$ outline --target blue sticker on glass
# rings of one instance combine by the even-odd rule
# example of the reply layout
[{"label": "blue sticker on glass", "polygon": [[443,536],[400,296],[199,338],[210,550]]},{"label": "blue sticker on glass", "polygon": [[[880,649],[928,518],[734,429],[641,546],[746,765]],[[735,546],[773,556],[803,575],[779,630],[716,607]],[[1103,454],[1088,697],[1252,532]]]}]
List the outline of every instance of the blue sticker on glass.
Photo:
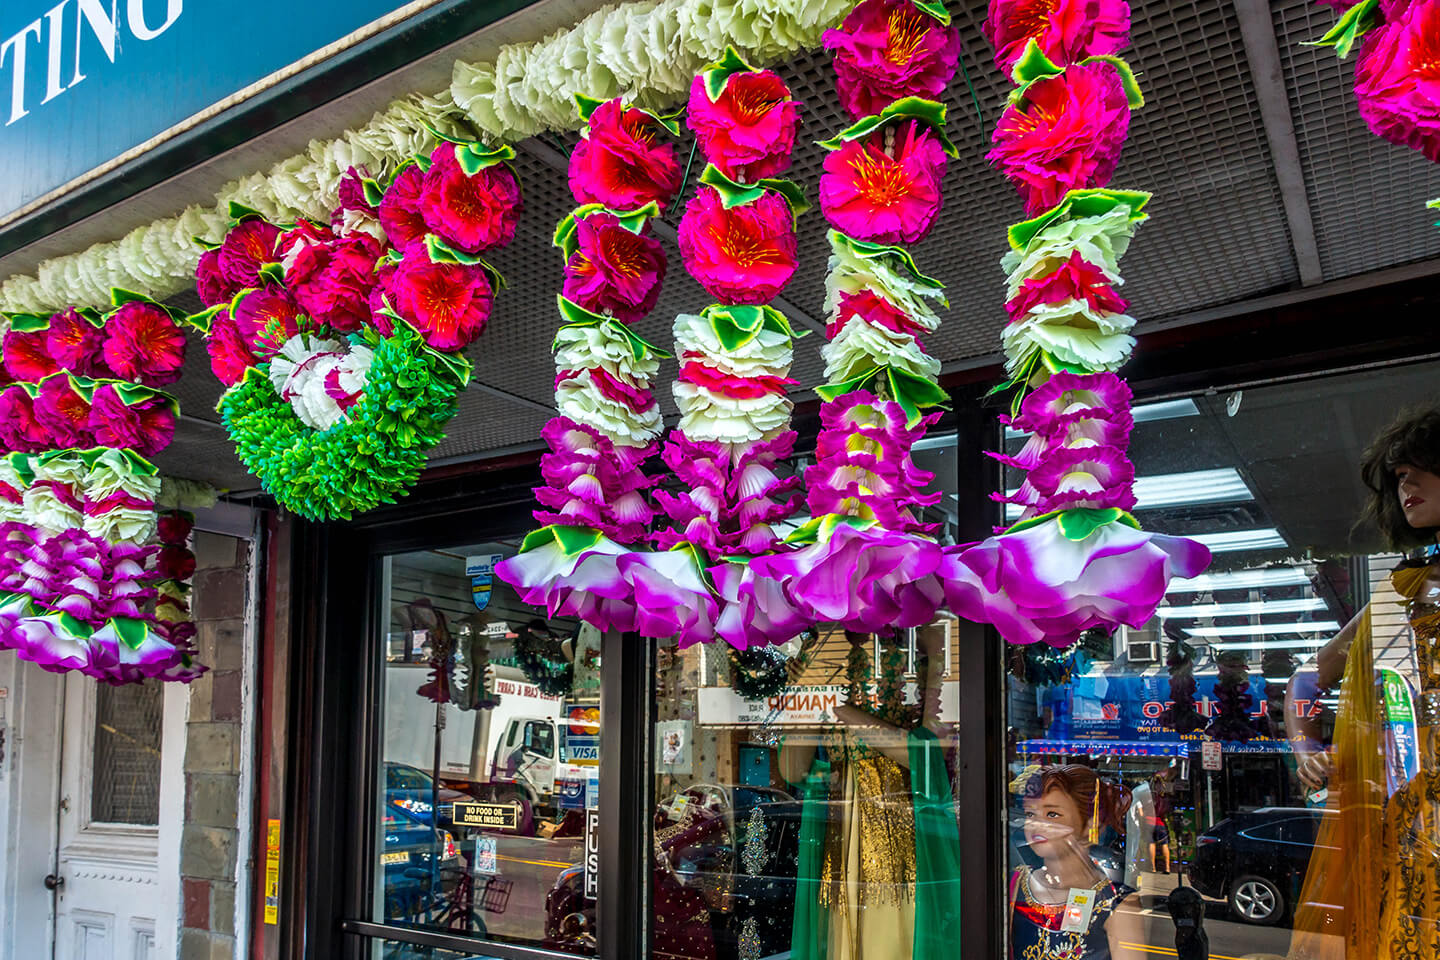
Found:
[{"label": "blue sticker on glass", "polygon": [[477,610],[484,611],[489,603],[493,587],[493,569],[505,556],[497,555],[466,557],[466,575],[470,577],[472,599]]}]

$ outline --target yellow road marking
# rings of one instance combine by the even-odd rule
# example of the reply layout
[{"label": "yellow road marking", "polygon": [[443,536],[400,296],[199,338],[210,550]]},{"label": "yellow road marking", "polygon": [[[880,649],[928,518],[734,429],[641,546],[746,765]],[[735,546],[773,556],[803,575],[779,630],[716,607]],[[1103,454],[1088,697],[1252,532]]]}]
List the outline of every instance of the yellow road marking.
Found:
[{"label": "yellow road marking", "polygon": [[[1173,948],[1152,946],[1121,941],[1120,946],[1144,952],[1173,957],[1179,956],[1177,950]],[[1210,960],[1244,960],[1246,959],[1212,953],[1209,954]]]},{"label": "yellow road marking", "polygon": [[502,854],[497,854],[497,859],[509,862],[541,866],[561,868],[567,868],[573,865],[569,862],[562,862],[546,860],[537,860],[513,857]]}]

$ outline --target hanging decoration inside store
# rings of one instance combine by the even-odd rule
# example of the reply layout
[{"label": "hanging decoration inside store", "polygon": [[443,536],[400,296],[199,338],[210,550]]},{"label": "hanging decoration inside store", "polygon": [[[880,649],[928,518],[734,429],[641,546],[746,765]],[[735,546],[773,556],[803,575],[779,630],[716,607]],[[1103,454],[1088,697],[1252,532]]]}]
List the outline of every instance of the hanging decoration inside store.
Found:
[{"label": "hanging decoration inside store", "polygon": [[536,620],[516,630],[513,648],[518,666],[528,681],[533,684],[546,696],[568,697],[573,691],[575,675],[575,662],[566,655],[563,643],[551,634],[543,621]]},{"label": "hanging decoration inside store", "polygon": [[1027,474],[1017,490],[993,495],[1018,513],[1015,523],[984,542],[948,549],[944,574],[948,605],[961,617],[993,624],[1009,642],[1069,647],[1087,630],[1127,624],[1138,629],[1151,618],[1173,577],[1195,577],[1209,564],[1209,551],[1197,541],[1145,532],[1132,515],[1134,470],[1125,453],[1133,424],[1130,389],[1114,372],[1128,359],[1134,345],[1117,263],[1146,214],[1147,193],[1106,189],[1128,129],[1130,112],[1144,103],[1132,71],[1115,53],[1127,44],[1129,13],[1125,2],[1095,3],[1064,17],[1035,18],[1025,0],[994,0],[985,30],[996,50],[996,64],[1017,84],[997,125],[988,158],[1015,186],[1030,219],[1011,227],[1006,257],[1008,326],[1001,332],[1008,379],[994,390],[1011,398],[1006,427],[1030,435],[1018,454],[995,454],[1002,463]]},{"label": "hanging decoration inside store", "polygon": [[730,687],[744,700],[763,701],[779,694],[791,683],[788,668],[790,660],[777,646],[756,646],[730,651]]},{"label": "hanging decoration inside store", "polygon": [[206,332],[213,373],[228,387],[218,406],[240,459],[282,506],[310,520],[347,519],[399,498],[417,479],[430,449],[441,440],[471,371],[462,351],[483,332],[503,279],[481,256],[511,242],[521,209],[520,187],[508,163],[514,152],[434,133],[438,146],[399,169],[386,188],[353,170],[328,225],[305,220],[277,226],[245,207],[233,207],[233,225],[223,241],[201,257],[196,286],[207,310],[190,319]]},{"label": "hanging decoration inside store", "polygon": [[[186,546],[191,525],[168,514],[156,519],[162,480],[150,458],[162,451],[173,438],[178,410],[176,399],[161,389],[179,378],[187,341],[178,316],[160,303],[117,289],[108,313],[70,308],[49,316],[10,313],[2,347],[6,385],[0,393],[0,648],[55,672],[74,670],[115,685],[152,678],[189,682],[207,669],[195,662],[186,597],[195,559]],[[158,529],[160,546],[150,544]]]}]

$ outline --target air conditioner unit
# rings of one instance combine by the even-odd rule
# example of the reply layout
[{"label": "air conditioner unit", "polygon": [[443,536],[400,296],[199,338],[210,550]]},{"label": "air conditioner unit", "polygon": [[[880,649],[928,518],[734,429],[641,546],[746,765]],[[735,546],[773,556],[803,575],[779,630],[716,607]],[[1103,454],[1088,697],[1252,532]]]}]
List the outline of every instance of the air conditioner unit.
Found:
[{"label": "air conditioner unit", "polygon": [[1161,644],[1154,641],[1133,640],[1126,643],[1126,652],[1128,661],[1133,664],[1156,663],[1162,659]]}]

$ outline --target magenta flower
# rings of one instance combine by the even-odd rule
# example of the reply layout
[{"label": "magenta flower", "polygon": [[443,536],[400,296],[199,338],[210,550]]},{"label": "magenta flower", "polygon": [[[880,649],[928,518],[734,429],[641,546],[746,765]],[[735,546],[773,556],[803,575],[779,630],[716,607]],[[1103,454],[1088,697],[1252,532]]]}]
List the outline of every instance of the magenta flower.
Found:
[{"label": "magenta flower", "polygon": [[25,387],[17,384],[5,388],[0,394],[0,443],[9,451],[27,453],[43,452],[53,446],[50,433],[47,427],[37,419],[32,398]]},{"label": "magenta flower", "polygon": [[693,79],[690,93],[687,120],[706,159],[728,177],[739,182],[755,182],[763,178],[775,177],[789,168],[799,119],[800,103],[791,98],[790,90],[776,73],[769,69],[731,74],[718,100],[711,101],[703,73]]},{"label": "magenta flower", "polygon": [[213,318],[207,340],[207,346],[210,358],[212,371],[218,379],[228,387],[240,382],[248,369],[255,366],[259,361],[250,348],[237,323],[225,309]]},{"label": "magenta flower", "polygon": [[1432,162],[1440,162],[1440,65],[1440,0],[1415,0],[1404,7],[1397,5],[1386,16],[1386,22],[1365,35],[1356,64],[1355,89],[1360,113],[1373,132],[1387,141],[1419,150]]},{"label": "magenta flower", "polygon": [[144,456],[154,456],[168,446],[173,436],[176,423],[174,410],[170,402],[161,397],[153,397],[127,406],[112,384],[103,384],[94,391],[91,406],[91,427],[98,444],[119,449],[132,449]]},{"label": "magenta flower", "polygon": [[879,112],[897,100],[912,96],[942,101],[946,89],[957,68],[960,44],[957,30],[920,11],[910,0],[864,0],[849,12],[840,28],[826,31],[823,38],[825,49],[833,51],[838,91],[846,111],[856,120]]},{"label": "magenta flower", "polygon": [[453,351],[462,349],[482,333],[491,310],[493,295],[488,277],[481,266],[431,262],[423,244],[410,247],[387,281],[387,291],[392,308],[418,330],[427,344],[438,350]]},{"label": "magenta flower", "polygon": [[274,355],[287,340],[298,334],[301,312],[299,307],[284,288],[275,284],[269,284],[246,294],[239,300],[233,311],[233,320],[243,342],[257,358],[264,360]]},{"label": "magenta flower", "polygon": [[739,651],[755,646],[787,643],[813,624],[807,613],[791,601],[781,582],[757,575],[748,563],[724,562],[712,566],[709,571],[723,604],[715,626],[716,635]]},{"label": "magenta flower", "polygon": [[1132,394],[1126,382],[1114,373],[1077,374],[1062,371],[1053,375],[1042,385],[1026,396],[1022,404],[1020,416],[1013,421],[1014,428],[1024,431],[1050,435],[1064,430],[1072,420],[1102,417],[1122,422],[1127,428],[1134,422],[1129,411]]},{"label": "magenta flower", "polygon": [[290,293],[303,311],[314,321],[340,333],[355,332],[368,322],[371,315],[369,297],[377,282],[375,262],[383,251],[380,241],[366,234],[360,233],[348,238],[336,240],[329,244],[307,247],[296,260],[287,278]]},{"label": "magenta flower", "polygon": [[220,265],[220,249],[209,249],[201,254],[196,269],[196,281],[197,293],[203,305],[209,307],[230,301],[240,288],[227,279]]},{"label": "magenta flower", "polygon": [[543,525],[555,524],[592,527],[619,544],[634,543],[646,537],[654,511],[643,494],[655,481],[641,472],[640,465],[655,452],[653,446],[642,448],[619,446],[591,427],[559,416],[551,418],[541,433],[552,451],[541,457],[541,471],[547,486],[535,489],[538,502],[551,509],[534,511],[535,520]]},{"label": "magenta flower", "polygon": [[452,246],[469,253],[477,253],[507,244],[512,240],[522,207],[519,187],[510,168],[502,163],[485,167],[474,174],[466,174],[460,166],[454,144],[443,142],[432,152],[430,169],[425,175],[419,199],[419,209],[429,230]]},{"label": "magenta flower", "polygon": [[892,149],[886,150],[886,133],[880,130],[867,137],[850,141],[826,156],[818,190],[823,213],[836,229],[856,239],[882,243],[916,243],[927,237],[943,204],[941,187],[948,159],[932,129],[911,119],[895,129]]},{"label": "magenta flower", "polygon": [[386,236],[394,248],[403,251],[414,243],[423,239],[428,230],[420,205],[420,198],[425,182],[425,174],[419,167],[412,164],[397,174],[385,192],[379,207],[379,219]]},{"label": "magenta flower", "polygon": [[803,501],[798,492],[800,477],[780,478],[777,463],[791,455],[797,434],[788,430],[773,439],[752,444],[732,453],[730,445],[692,440],[680,433],[673,433],[665,445],[662,457],[682,486],[676,493],[657,489],[655,499],[671,519],[675,529],[657,531],[654,542],[664,550],[686,542],[700,548],[710,557],[758,554],[777,548],[779,537],[774,525],[794,515]]},{"label": "magenta flower", "polygon": [[1116,293],[1109,277],[1103,269],[1083,259],[1077,250],[1056,270],[1045,276],[1025,280],[1014,297],[1006,303],[1006,310],[1012,322],[1018,321],[1037,305],[1058,303],[1070,300],[1083,300],[1096,313],[1124,313],[1129,303]]},{"label": "magenta flower", "polygon": [[940,493],[922,494],[921,490],[933,481],[933,475],[916,467],[910,457],[910,449],[939,415],[929,415],[913,428],[906,426],[906,415],[897,402],[880,400],[866,390],[853,391],[820,406],[822,429],[817,439],[816,462],[806,470],[807,501],[813,517],[841,514],[906,532],[928,532],[930,527],[920,524],[910,511],[913,506],[937,503]]},{"label": "magenta flower", "polygon": [[754,202],[725,210],[718,192],[707,186],[700,188],[688,205],[678,228],[679,245],[685,267],[709,294],[725,304],[764,304],[774,299],[789,281],[797,267],[797,245],[791,208],[782,196],[769,190]]},{"label": "magenta flower", "polygon": [[305,219],[300,219],[294,227],[282,233],[276,243],[276,248],[288,279],[293,262],[305,252],[316,249],[324,250],[337,238],[328,226]]},{"label": "magenta flower", "polygon": [[164,309],[146,302],[132,301],[121,306],[107,317],[103,350],[104,363],[118,378],[153,386],[166,385],[180,378],[184,363],[186,344],[185,334]]},{"label": "magenta flower", "polygon": [[1053,62],[1063,66],[1091,56],[1115,54],[1127,45],[1130,26],[1130,8],[1126,0],[990,0],[989,15],[984,24],[984,34],[994,48],[996,66],[1008,77],[1031,39],[1036,41],[1042,53]]},{"label": "magenta flower", "polygon": [[48,333],[44,330],[21,332],[12,328],[6,331],[0,344],[5,370],[14,381],[27,382],[37,382],[58,371],[59,367],[49,350]]},{"label": "magenta flower", "polygon": [[1029,473],[1028,480],[1042,496],[1035,509],[1037,514],[1078,507],[1132,509],[1136,501],[1133,493],[1134,467],[1121,450],[1112,446],[1084,446],[1051,448]]},{"label": "magenta flower", "polygon": [[260,285],[259,271],[261,267],[281,260],[278,245],[281,232],[278,227],[259,219],[251,219],[239,224],[228,232],[218,252],[217,263],[224,280],[236,291]]},{"label": "magenta flower", "polygon": [[907,313],[866,287],[858,292],[840,291],[837,313],[827,323],[826,338],[832,340],[856,317],[867,323],[896,332],[916,336],[927,332],[923,326],[913,321]]},{"label": "magenta flower", "polygon": [[52,444],[58,448],[86,448],[93,445],[94,437],[91,428],[91,405],[75,388],[66,374],[56,374],[42,382],[33,406],[35,418],[46,427],[50,434]]},{"label": "magenta flower", "polygon": [[81,376],[94,377],[109,375],[103,359],[104,334],[101,328],[92,323],[73,308],[52,315],[46,333],[46,348],[59,367]]},{"label": "magenta flower", "polygon": [[570,186],[578,204],[595,203],[619,211],[633,210],[653,201],[663,209],[681,184],[682,172],[672,144],[662,139],[664,128],[650,115],[638,109],[625,109],[618,98],[597,106],[590,118],[586,133],[571,153],[568,173]]},{"label": "magenta flower", "polygon": [[370,174],[364,170],[359,170],[352,165],[341,180],[337,191],[338,197],[338,206],[332,213],[330,227],[338,236],[346,226],[346,213],[360,214],[365,223],[378,218],[379,208],[370,203],[366,197],[362,180]]},{"label": "magenta flower", "polygon": [[576,251],[566,263],[563,293],[569,299],[595,313],[608,313],[627,324],[636,322],[650,312],[658,299],[667,264],[663,246],[646,231],[638,234],[626,229],[613,214],[605,212],[595,212],[576,220]]},{"label": "magenta flower", "polygon": [[1033,82],[1020,102],[1006,108],[992,138],[995,145],[986,158],[1010,180],[1020,194],[1028,215],[1035,216],[1054,206],[1072,189],[1104,187],[1113,175],[1128,129],[1130,109],[1117,69],[1111,63],[1100,61],[1067,67],[1063,73]]}]

